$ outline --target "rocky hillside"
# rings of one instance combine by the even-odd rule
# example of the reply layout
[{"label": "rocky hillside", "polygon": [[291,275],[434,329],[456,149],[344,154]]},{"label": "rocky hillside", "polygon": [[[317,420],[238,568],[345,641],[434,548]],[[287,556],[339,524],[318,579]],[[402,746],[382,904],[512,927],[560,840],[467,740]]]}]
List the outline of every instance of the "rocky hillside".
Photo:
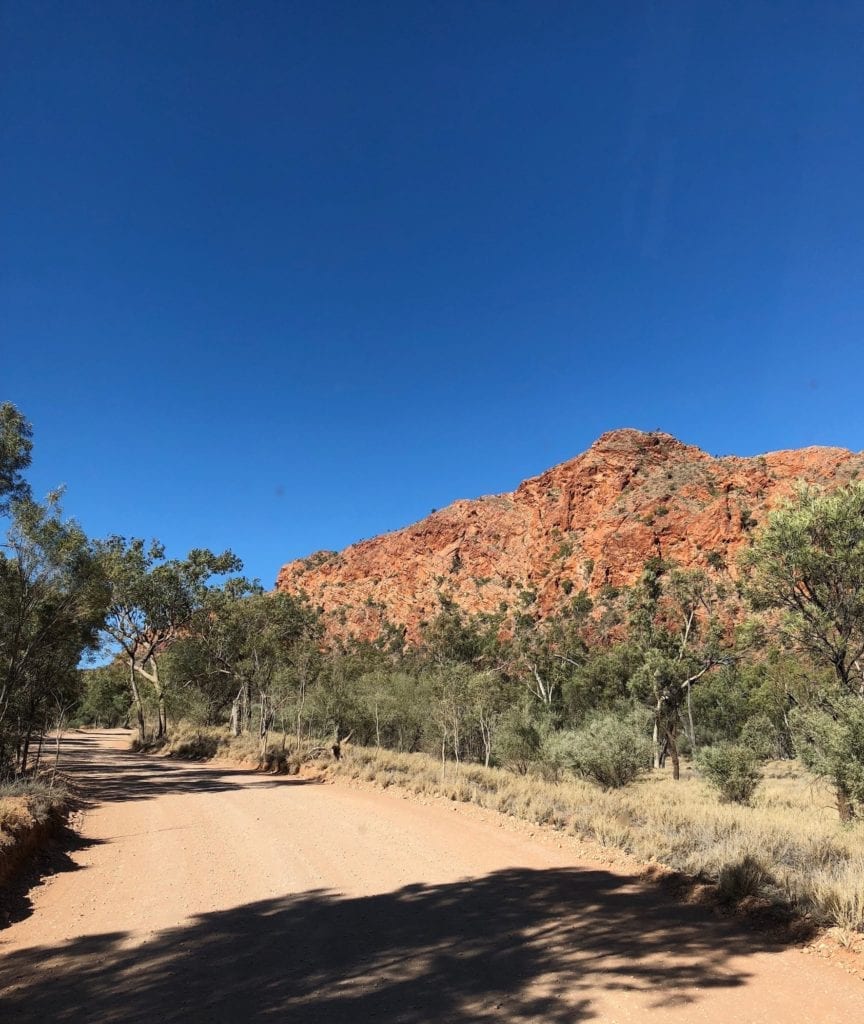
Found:
[{"label": "rocky hillside", "polygon": [[666,434],[625,429],[604,434],[584,453],[522,483],[514,492],[471,500],[460,500],[409,527],[349,546],[341,552],[321,552],[285,565],[278,574],[277,588],[288,591],[304,590],[323,609],[332,632],[374,637],[385,621],[407,626],[410,637],[440,609],[439,594],[447,594],[468,611],[494,611],[530,603],[546,615],[560,606],[568,594],[584,587],[593,595],[606,585],[619,586],[633,584],[649,556],[660,555],[683,566],[735,572],[735,556],[768,510],[791,492],[797,479],[830,486],[848,481],[864,471],[864,455],[842,449],[817,447],[772,453],[752,458],[713,457]]}]

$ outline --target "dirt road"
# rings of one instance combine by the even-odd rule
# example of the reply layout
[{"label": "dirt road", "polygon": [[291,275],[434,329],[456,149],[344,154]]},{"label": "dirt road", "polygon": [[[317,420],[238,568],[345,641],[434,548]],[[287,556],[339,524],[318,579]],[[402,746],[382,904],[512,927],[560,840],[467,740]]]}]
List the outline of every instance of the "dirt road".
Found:
[{"label": "dirt road", "polygon": [[66,741],[68,763],[98,803],[86,813],[79,841],[63,870],[29,893],[32,902],[0,936],[0,1017],[5,1022],[222,1022],[271,1021],[310,1022],[629,1021],[841,1024],[864,1019],[864,984],[829,964],[694,907],[670,908],[660,888],[603,869],[573,862],[571,854],[445,804],[421,805],[396,795],[134,756],[125,750],[126,734],[71,735]]}]

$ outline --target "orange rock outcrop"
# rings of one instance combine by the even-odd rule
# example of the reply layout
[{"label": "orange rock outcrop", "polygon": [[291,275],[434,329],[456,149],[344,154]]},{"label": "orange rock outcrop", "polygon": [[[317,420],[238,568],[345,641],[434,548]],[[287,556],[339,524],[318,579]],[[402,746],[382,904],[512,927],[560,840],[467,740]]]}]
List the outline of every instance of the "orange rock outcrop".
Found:
[{"label": "orange rock outcrop", "polygon": [[864,454],[822,446],[749,457],[713,457],[666,434],[623,429],[604,434],[586,452],[522,483],[513,493],[458,501],[413,525],[350,546],[339,552],[323,552],[286,564],[278,574],[277,589],[293,592],[303,589],[322,610],[331,632],[373,638],[385,622],[405,626],[410,639],[440,610],[440,595],[445,593],[468,612],[514,610],[529,602],[544,615],[558,609],[569,594],[584,587],[593,596],[606,585],[617,587],[633,584],[648,558],[656,554],[683,566],[735,572],[735,559],[753,530],[778,501],[790,495],[798,480],[831,487],[857,477],[864,469]]}]

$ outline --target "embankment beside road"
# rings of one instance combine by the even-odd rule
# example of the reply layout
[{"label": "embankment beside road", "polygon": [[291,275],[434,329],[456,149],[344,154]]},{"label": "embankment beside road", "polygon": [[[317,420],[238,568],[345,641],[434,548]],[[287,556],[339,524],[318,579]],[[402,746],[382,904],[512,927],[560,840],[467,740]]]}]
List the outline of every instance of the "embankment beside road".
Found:
[{"label": "embankment beside road", "polygon": [[65,786],[58,784],[53,786],[37,781],[25,781],[0,787],[0,888],[8,884],[30,860],[60,829],[66,821],[71,807],[70,795]]}]

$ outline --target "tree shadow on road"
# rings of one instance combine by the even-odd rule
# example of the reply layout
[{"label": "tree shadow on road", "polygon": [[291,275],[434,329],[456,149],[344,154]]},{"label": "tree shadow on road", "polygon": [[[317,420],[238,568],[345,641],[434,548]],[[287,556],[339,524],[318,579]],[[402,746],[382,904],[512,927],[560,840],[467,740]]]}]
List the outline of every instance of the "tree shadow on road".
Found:
[{"label": "tree shadow on road", "polygon": [[682,1008],[695,1019],[702,1002],[722,998],[723,991],[746,985],[749,976],[729,962],[733,952],[779,950],[781,943],[734,920],[710,920],[703,908],[675,905],[663,888],[601,870],[544,870],[511,869],[456,883],[409,886],[390,893],[352,899],[317,890],[197,916],[186,925],[159,933],[133,948],[123,932],[82,937],[58,948],[32,948],[7,954],[0,962],[0,989],[5,1021],[149,1024],[283,1020],[304,1024],[395,1022],[543,1021],[557,1024],[609,1018],[607,998],[633,999],[634,1020],[646,1009]]},{"label": "tree shadow on road", "polygon": [[16,875],[0,889],[0,936],[5,928],[30,916],[33,911],[32,892],[48,877],[58,874],[82,869],[82,865],[75,860],[74,854],[99,844],[103,841],[83,837],[67,824],[62,826]]},{"label": "tree shadow on road", "polygon": [[[317,779],[267,776],[255,770],[219,765],[197,765],[193,762],[175,761],[100,747],[96,737],[83,733],[68,733],[61,738],[60,770],[71,786],[74,810],[87,811],[102,803],[144,800],[175,794],[220,793],[244,788],[252,781],[257,788],[317,784]],[[66,824],[0,891],[0,930],[29,916],[33,909],[31,892],[49,876],[83,868],[73,857],[78,852],[103,841],[85,838]],[[116,732],[117,737],[127,737],[127,732]]]},{"label": "tree shadow on road", "polygon": [[99,803],[150,799],[171,794],[222,792],[238,789],[252,782],[259,788],[317,784],[317,779],[267,775],[254,769],[207,763],[203,764],[139,754],[124,750],[105,750],[86,734],[69,734],[62,739],[60,768],[81,788],[80,797],[87,803]]}]

